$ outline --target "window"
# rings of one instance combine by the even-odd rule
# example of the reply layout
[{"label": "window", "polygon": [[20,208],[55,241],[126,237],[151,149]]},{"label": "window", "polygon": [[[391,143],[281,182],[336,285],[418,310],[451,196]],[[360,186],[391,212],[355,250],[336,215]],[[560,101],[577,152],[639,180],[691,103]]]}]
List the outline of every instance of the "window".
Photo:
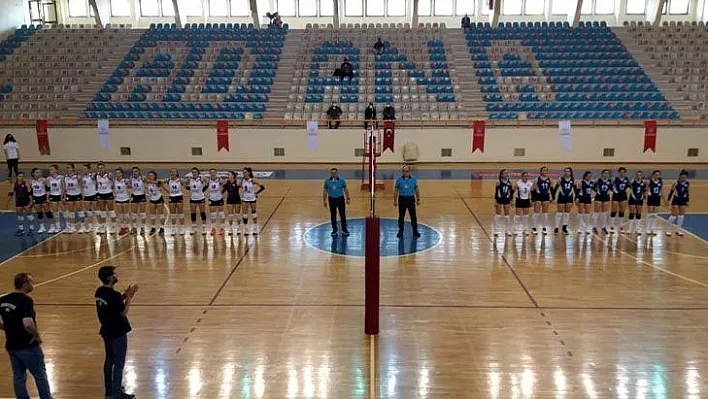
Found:
[{"label": "window", "polygon": [[388,0],[387,5],[387,10],[388,16],[406,16],[406,0]]},{"label": "window", "polygon": [[[197,0],[182,0],[177,4],[179,5],[181,14],[194,17],[201,16],[203,15],[202,1]],[[168,16],[164,11],[166,8],[164,3],[171,3],[171,0],[161,0],[163,3],[163,15]],[[172,5],[170,5],[169,9],[173,9]],[[174,10],[172,10],[172,15],[174,15]]]},{"label": "window", "polygon": [[581,14],[583,15],[587,15],[592,14],[592,5],[593,1],[591,0],[584,0],[581,9]]},{"label": "window", "polygon": [[577,3],[571,0],[552,0],[552,14],[557,15],[567,15],[573,10]]},{"label": "window", "polygon": [[524,11],[525,15],[543,15],[545,11],[545,0],[525,0],[525,9]]},{"label": "window", "polygon": [[634,14],[636,15],[645,14],[646,6],[646,0],[627,0],[626,9],[626,13],[629,14]]},{"label": "window", "polygon": [[504,0],[503,5],[503,9],[502,11],[504,15],[521,15],[522,5],[522,0]]},{"label": "window", "polygon": [[69,17],[88,17],[88,6],[86,0],[68,0]]},{"label": "window", "polygon": [[320,16],[333,16],[334,14],[334,6],[333,2],[339,0],[320,0]]},{"label": "window", "polygon": [[688,14],[689,8],[689,0],[672,0],[670,1],[669,10],[669,14]]},{"label": "window", "polygon": [[287,17],[288,16],[295,16],[295,4],[294,0],[277,0],[276,4],[276,8],[279,15]]},{"label": "window", "polygon": [[491,14],[492,11],[489,7],[489,0],[480,0],[483,1],[482,10],[482,15],[483,15],[487,16]]},{"label": "window", "polygon": [[216,17],[225,17],[229,15],[228,0],[209,0],[209,16]]},{"label": "window", "polygon": [[434,0],[434,12],[435,16],[449,16],[453,15],[453,0]]},{"label": "window", "polygon": [[317,7],[316,0],[298,0],[298,16],[303,17],[303,16],[312,17],[317,15]]},{"label": "window", "polygon": [[431,14],[431,0],[419,0],[418,9],[418,15],[421,16],[430,16]]},{"label": "window", "polygon": [[367,16],[384,16],[385,7],[384,0],[366,0],[366,12]]},{"label": "window", "polygon": [[345,16],[359,16],[359,17],[363,16],[363,4],[362,0],[345,0]]},{"label": "window", "polygon": [[[161,0],[161,4],[162,16],[175,16],[174,6],[171,0]],[[180,8],[181,13],[184,15],[186,11],[182,2],[179,2],[178,5]]]},{"label": "window", "polygon": [[[140,0],[140,15],[142,16],[155,17],[160,16],[160,11],[159,7],[158,0]],[[170,4],[171,6],[171,1]]]},{"label": "window", "polygon": [[602,15],[607,15],[615,13],[615,0],[596,0],[595,7],[595,14]]},{"label": "window", "polygon": [[130,4],[129,0],[110,0],[111,11],[111,15],[117,17],[126,17],[130,16]]},{"label": "window", "polygon": [[248,0],[231,0],[230,8],[230,12],[231,16],[237,17],[241,17],[250,16],[250,5]]},{"label": "window", "polygon": [[456,16],[472,15],[476,14],[475,13],[475,0],[456,0]]}]

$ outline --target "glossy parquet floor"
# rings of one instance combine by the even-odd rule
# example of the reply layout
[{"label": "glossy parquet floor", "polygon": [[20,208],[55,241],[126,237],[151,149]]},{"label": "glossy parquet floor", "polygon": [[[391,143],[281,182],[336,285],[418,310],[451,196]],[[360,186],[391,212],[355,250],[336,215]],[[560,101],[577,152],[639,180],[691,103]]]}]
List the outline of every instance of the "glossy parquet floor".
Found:
[{"label": "glossy parquet floor", "polygon": [[[307,229],[329,219],[321,200],[321,181],[273,180],[259,202],[262,232],[257,239],[213,237],[102,237],[61,234],[0,265],[0,285],[8,292],[15,272],[30,271],[37,282],[35,298],[51,385],[57,398],[102,398],[102,348],[93,300],[98,266],[111,263],[120,267],[121,284],[136,283],[141,287],[129,315],[132,326],[125,380],[126,389],[141,398],[352,398],[375,397],[418,398],[708,398],[708,244],[696,237],[576,237],[490,239],[492,181],[420,181],[423,203],[419,209],[420,221],[442,232],[442,244],[426,252],[381,260],[381,334],[373,341],[363,334],[364,275],[362,259],[322,253],[307,246],[302,237]],[[692,212],[708,212],[708,183],[696,181],[692,187]],[[0,357],[0,397],[12,397],[11,374],[6,354]],[[369,202],[351,181],[354,200],[348,211],[350,217],[365,216]],[[389,190],[377,207],[382,216],[396,217]]]}]

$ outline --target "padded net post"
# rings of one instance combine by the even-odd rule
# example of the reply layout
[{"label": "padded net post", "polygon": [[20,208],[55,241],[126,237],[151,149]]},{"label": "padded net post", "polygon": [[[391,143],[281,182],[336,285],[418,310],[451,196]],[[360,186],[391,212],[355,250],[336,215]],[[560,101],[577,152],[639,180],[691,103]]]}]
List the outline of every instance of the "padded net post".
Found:
[{"label": "padded net post", "polygon": [[366,218],[365,223],[365,328],[366,335],[376,335],[379,331],[379,306],[380,242],[380,219],[373,215]]}]

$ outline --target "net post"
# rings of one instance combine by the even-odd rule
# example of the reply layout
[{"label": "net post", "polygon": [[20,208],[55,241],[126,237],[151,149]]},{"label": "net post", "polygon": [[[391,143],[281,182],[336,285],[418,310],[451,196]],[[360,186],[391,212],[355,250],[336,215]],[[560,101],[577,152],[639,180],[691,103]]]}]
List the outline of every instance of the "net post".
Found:
[{"label": "net post", "polygon": [[365,238],[365,324],[364,329],[366,335],[377,335],[379,332],[379,311],[380,253],[380,221],[377,216],[371,215],[365,219],[365,229],[366,233]]}]

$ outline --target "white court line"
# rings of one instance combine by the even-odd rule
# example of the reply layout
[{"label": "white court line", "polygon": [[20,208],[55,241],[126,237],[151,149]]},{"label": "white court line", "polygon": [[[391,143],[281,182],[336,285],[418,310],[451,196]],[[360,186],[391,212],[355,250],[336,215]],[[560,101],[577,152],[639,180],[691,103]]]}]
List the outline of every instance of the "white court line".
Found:
[{"label": "white court line", "polygon": [[[705,239],[693,233],[685,228],[681,227],[683,228],[681,229],[684,234],[687,234],[696,239],[707,244],[708,244],[708,240]],[[688,213],[684,216],[697,215],[708,215],[708,213],[706,212],[690,212],[692,213]],[[668,225],[669,227],[668,220],[661,216],[659,216],[659,220],[660,218],[664,224],[668,227]],[[670,213],[663,213],[661,214],[665,214],[670,216]],[[672,234],[673,237],[676,234]],[[666,235],[664,234],[667,237]]]},{"label": "white court line", "polygon": [[[61,230],[60,232],[56,233],[55,233],[51,236],[50,237],[43,240],[18,253],[2,262],[0,262],[0,267],[4,266],[7,263],[19,257],[25,253],[37,247],[42,244],[46,243],[62,234]],[[35,234],[37,234],[36,231]]]},{"label": "white court line", "polygon": [[378,394],[378,385],[377,383],[378,369],[376,366],[376,353],[378,349],[377,346],[377,335],[369,335],[370,355],[370,386],[369,395],[370,399],[377,399],[379,395]]}]

